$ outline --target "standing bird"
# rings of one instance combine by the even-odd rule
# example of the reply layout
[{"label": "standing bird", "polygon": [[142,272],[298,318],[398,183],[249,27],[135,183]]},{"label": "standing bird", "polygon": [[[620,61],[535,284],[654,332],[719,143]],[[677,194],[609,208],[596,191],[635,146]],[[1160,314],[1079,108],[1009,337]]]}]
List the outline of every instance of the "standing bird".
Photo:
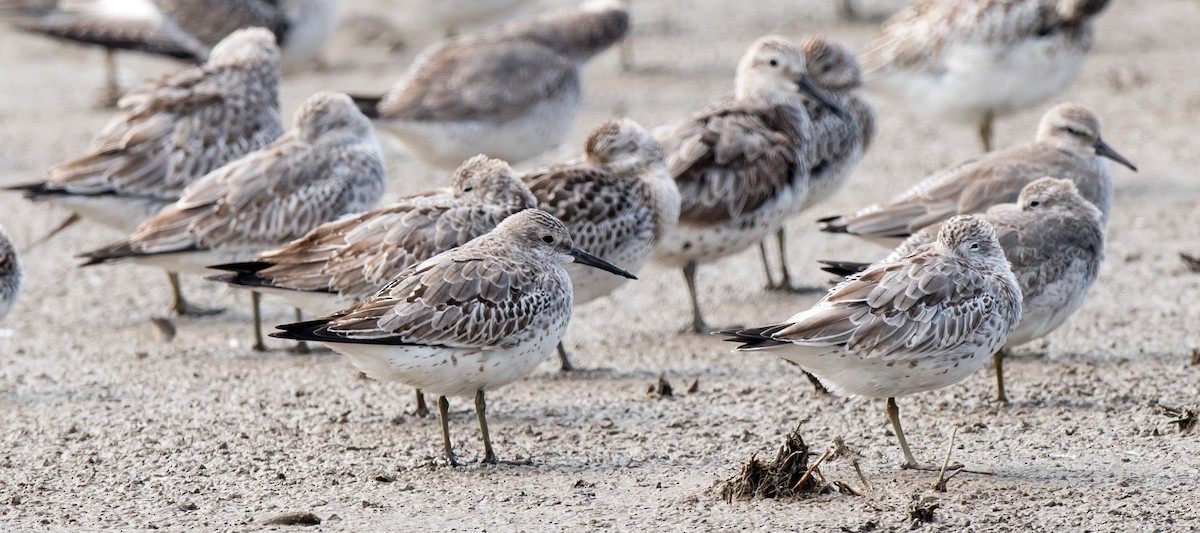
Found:
[{"label": "standing bird", "polygon": [[[169,205],[145,222],[125,241],[82,255],[88,259],[87,265],[125,261],[154,265],[170,270],[206,274],[209,264],[251,260],[263,251],[298,238],[322,223],[373,207],[384,193],[386,178],[380,148],[368,120],[358,112],[350,98],[343,94],[320,92],[307,99],[294,115],[294,129],[267,147],[221,167],[188,187],[178,201]],[[253,295],[256,350],[263,350],[258,311],[258,294]]]},{"label": "standing bird", "polygon": [[[49,169],[47,181],[9,187],[36,202],[48,202],[74,212],[55,232],[71,224],[81,216],[129,235],[145,220],[179,198],[186,187],[217,168],[268,145],[282,134],[278,97],[279,53],[272,34],[261,27],[236,31],[214,48],[206,64],[153,82],[121,99],[122,113],[110,121],[96,137],[88,153]],[[182,315],[211,313],[189,304],[182,295],[177,274],[168,271],[174,295],[173,311]]]},{"label": "standing bird", "polygon": [[[454,174],[449,187],[402,198],[392,204],[323,224],[282,247],[264,252],[250,262],[216,265],[211,268],[232,272],[208,278],[254,291],[279,297],[298,308],[322,316],[353,305],[374,295],[407,268],[489,232],[504,219],[520,211],[536,207],[536,200],[506,162],[477,155],[466,161]],[[418,389],[415,413],[423,417],[429,412],[422,395]]]},{"label": "standing bird", "polygon": [[537,155],[557,144],[568,130],[582,102],[581,65],[625,36],[629,27],[628,13],[616,3],[604,2],[597,6],[513,23],[443,41],[426,50],[414,62],[403,80],[383,96],[355,97],[362,111],[382,128],[396,137],[415,155],[430,165],[453,168],[472,155],[481,153],[515,163]]},{"label": "standing bird", "polygon": [[466,161],[456,170],[449,186],[402,198],[390,204],[317,226],[302,237],[277,248],[262,253],[250,262],[216,265],[212,268],[231,272],[209,278],[279,297],[292,305],[318,315],[327,315],[366,299],[377,292],[408,267],[487,233],[508,216],[537,205],[534,197],[506,162],[477,155]]},{"label": "standing bird", "polygon": [[737,351],[771,351],[814,375],[836,394],[887,399],[886,412],[905,458],[902,468],[924,468],[913,457],[902,430],[895,397],[949,386],[966,378],[1004,345],[1015,331],[1022,312],[1022,293],[991,225],[978,214],[953,217],[940,229],[935,244],[895,262],[878,263],[836,285],[812,308],[797,314],[781,324],[722,332],[728,341],[741,343]]},{"label": "standing bird", "polygon": [[1093,18],[1107,6],[1109,0],[922,0],[891,17],[861,58],[869,85],[890,93],[923,113],[977,123],[984,151],[992,150],[992,132],[994,117],[1042,104],[1060,95],[1077,77],[1093,41]]},{"label": "standing bird", "polygon": [[[539,208],[556,216],[566,225],[575,243],[606,261],[635,274],[649,261],[656,245],[678,221],[680,206],[679,191],[666,166],[662,149],[646,130],[630,119],[608,120],[594,128],[585,140],[583,160],[534,171],[522,177],[536,198]],[[609,294],[625,283],[625,279],[601,273],[581,265],[567,265],[572,282],[575,306],[581,305]],[[569,372],[573,367],[561,342],[557,348],[562,370]]]},{"label": "standing bird", "polygon": [[664,236],[655,252],[655,261],[667,266],[682,267],[693,308],[692,329],[697,332],[710,331],[700,311],[695,277],[698,265],[730,255],[752,246],[779,228],[787,218],[799,211],[807,194],[810,166],[805,146],[811,140],[812,128],[801,93],[807,93],[830,108],[838,109],[824,92],[816,87],[806,71],[804,54],[796,44],[779,36],[765,36],[754,43],[738,64],[734,97],[719,99],[686,119],[654,129],[654,135],[665,151],[668,168],[675,180],[682,198],[678,225]]},{"label": "standing bird", "polygon": [[[1006,402],[1002,362],[1009,349],[1043,337],[1060,327],[1082,304],[1089,289],[1096,279],[1104,256],[1104,228],[1100,211],[1080,194],[1071,181],[1045,177],[1023,187],[1017,202],[992,206],[983,217],[996,229],[997,237],[1020,285],[1023,298],[1021,321],[1008,341],[993,357],[997,384],[997,401]],[[907,239],[882,262],[896,262],[931,245],[937,238],[941,223],[924,228]],[[841,262],[826,262],[825,271],[847,276],[863,270],[871,265]]]},{"label": "standing bird", "polygon": [[[875,133],[875,113],[864,93],[861,74],[853,52],[845,46],[821,36],[810,36],[800,43],[806,59],[806,68],[813,80],[844,113],[838,113],[812,98],[805,98],[805,107],[812,124],[812,135],[803,146],[810,166],[808,189],[800,209],[806,210],[830,197],[842,188],[870,145]],[[774,280],[766,249],[766,240],[759,242],[768,290],[794,290],[787,264],[785,227],[781,225],[776,233],[779,255],[781,277],[778,283]]]},{"label": "standing bird", "polygon": [[408,268],[385,288],[367,300],[325,318],[283,326],[273,336],[286,339],[322,342],[349,357],[354,365],[371,377],[402,382],[439,396],[438,403],[445,454],[449,464],[457,466],[449,435],[447,396],[473,396],[484,445],[484,463],[497,463],[486,420],[485,393],[526,377],[550,354],[565,332],[571,316],[572,284],[564,266],[573,261],[635,280],[634,276],[574,246],[567,228],[550,214],[531,208],[505,219],[490,233]]},{"label": "standing bird", "polygon": [[282,50],[282,65],[289,69],[305,66],[315,60],[335,28],[337,13],[337,0],[75,0],[62,9],[42,17],[21,22],[18,28],[66,41],[104,48],[106,64],[106,105],[116,106],[121,94],[116,69],[115,50],[127,50],[202,63],[209,58],[213,47],[236,30],[260,26],[271,31]]},{"label": "standing bird", "polygon": [[11,310],[20,292],[23,279],[23,273],[16,249],[2,228],[0,228],[0,322],[4,319]]},{"label": "standing bird", "polygon": [[1015,201],[1024,186],[1043,176],[1052,176],[1073,181],[1082,196],[1098,208],[1106,223],[1113,196],[1112,175],[1100,157],[1107,157],[1136,172],[1136,167],[1106,144],[1101,138],[1099,122],[1095,115],[1081,105],[1066,103],[1051,108],[1042,118],[1035,141],[982,155],[935,173],[900,195],[887,202],[870,206],[851,214],[826,218],[820,221],[822,232],[847,233],[892,248],[919,229],[959,214],[981,213],[993,205]]}]

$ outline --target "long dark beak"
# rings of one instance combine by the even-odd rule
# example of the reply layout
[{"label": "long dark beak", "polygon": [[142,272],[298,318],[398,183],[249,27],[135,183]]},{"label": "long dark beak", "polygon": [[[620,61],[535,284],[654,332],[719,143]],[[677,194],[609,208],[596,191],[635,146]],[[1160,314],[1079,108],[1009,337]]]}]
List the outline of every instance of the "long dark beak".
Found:
[{"label": "long dark beak", "polygon": [[607,262],[589,253],[577,248],[571,248],[569,254],[573,257],[575,262],[596,268],[631,279],[638,279],[634,275]]},{"label": "long dark beak", "polygon": [[850,119],[849,114],[842,108],[833,102],[832,98],[823,90],[817,86],[806,73],[798,79],[797,83],[801,90],[811,96],[823,105],[831,109],[839,116],[844,119]]},{"label": "long dark beak", "polygon": [[1138,171],[1137,167],[1118,153],[1105,143],[1102,139],[1098,138],[1095,143],[1094,146],[1096,154],[1110,159],[1136,172]]}]

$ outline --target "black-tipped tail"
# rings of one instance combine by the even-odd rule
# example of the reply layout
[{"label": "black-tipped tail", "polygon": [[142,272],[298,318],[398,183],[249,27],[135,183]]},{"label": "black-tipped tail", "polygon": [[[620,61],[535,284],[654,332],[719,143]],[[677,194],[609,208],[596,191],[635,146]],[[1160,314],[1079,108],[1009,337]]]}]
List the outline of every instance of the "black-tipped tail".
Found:
[{"label": "black-tipped tail", "polygon": [[273,287],[271,281],[260,276],[259,272],[274,265],[274,263],[262,261],[243,262],[214,265],[206,267],[212,269],[226,271],[230,273],[208,276],[204,279],[240,286],[252,288],[261,287]]},{"label": "black-tipped tail", "polygon": [[52,187],[49,182],[37,182],[35,183],[20,184],[5,187],[1,190],[21,193],[24,198],[32,200],[47,196],[58,196],[70,194],[62,190]]},{"label": "black-tipped tail", "polygon": [[773,325],[764,327],[736,329],[713,332],[713,334],[724,337],[722,341],[740,343],[736,350],[743,351],[770,348],[790,344],[786,342],[776,340],[770,336],[784,327],[780,325]]},{"label": "black-tipped tail", "polygon": [[330,323],[327,318],[313,320],[294,323],[284,324],[276,326],[279,331],[271,332],[269,336],[276,338],[300,341],[336,341],[337,337],[331,338],[324,328]]},{"label": "black-tipped tail", "polygon": [[821,270],[831,274],[843,277],[847,277],[854,274],[860,273],[870,266],[870,263],[843,261],[838,261],[818,260],[821,265]]},{"label": "black-tipped tail", "polygon": [[819,219],[817,221],[820,231],[830,233],[849,233],[848,226],[838,221],[844,217],[842,215],[838,215]]},{"label": "black-tipped tail", "polygon": [[384,97],[377,95],[350,95],[352,100],[358,108],[361,113],[368,118],[373,120],[379,118],[379,105]]}]

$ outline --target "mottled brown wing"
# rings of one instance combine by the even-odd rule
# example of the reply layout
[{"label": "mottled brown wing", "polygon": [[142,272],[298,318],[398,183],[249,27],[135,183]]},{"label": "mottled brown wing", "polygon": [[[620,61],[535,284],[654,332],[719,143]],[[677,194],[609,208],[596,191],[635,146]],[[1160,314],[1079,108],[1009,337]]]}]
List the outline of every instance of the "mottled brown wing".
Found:
[{"label": "mottled brown wing", "polygon": [[773,332],[773,339],[804,345],[821,346],[842,346],[861,357],[900,360],[921,357],[920,353],[958,345],[973,333],[996,304],[986,290],[986,278],[953,261],[929,252],[905,262],[873,265],[860,275],[853,276],[837,286],[810,311],[799,316],[789,325]]},{"label": "mottled brown wing", "polygon": [[333,317],[324,329],[335,335],[359,341],[448,346],[459,348],[488,348],[508,345],[516,335],[529,327],[533,318],[542,315],[551,306],[553,285],[543,278],[550,273],[532,270],[529,265],[512,263],[484,254],[456,254],[452,252],[434,257],[407,270],[375,296]]},{"label": "mottled brown wing", "polygon": [[166,78],[122,98],[123,114],[111,121],[95,139],[90,153],[54,167],[49,172],[49,182],[52,187],[75,194],[117,194],[127,196],[142,196],[167,200],[177,199],[185,187],[209,172],[252,151],[265,147],[282,133],[281,120],[277,110],[263,105],[242,105],[231,95],[245,79],[247,73],[226,69],[210,72],[197,67]]},{"label": "mottled brown wing", "polygon": [[856,213],[826,221],[826,226],[858,235],[882,237],[905,237],[922,228],[946,220],[955,215],[981,213],[996,204],[1015,202],[1025,185],[1041,177],[1061,175],[1071,167],[1070,157],[1054,149],[1035,144],[1029,144],[983,155],[933,175],[889,202],[864,209]]},{"label": "mottled brown wing", "polygon": [[708,225],[726,222],[755,209],[774,198],[792,181],[799,163],[794,136],[788,134],[778,110],[748,108],[726,100],[682,122],[655,129],[654,135],[664,149],[669,170],[676,181],[682,200],[679,222],[683,224]]},{"label": "mottled brown wing", "polygon": [[[146,254],[192,249],[206,249],[232,245],[249,245],[285,242],[302,236],[314,227],[358,206],[369,206],[382,192],[383,162],[367,150],[318,151],[289,134],[270,147],[216,170],[188,188],[181,199],[142,224],[129,241]],[[354,180],[379,184],[377,190],[348,186]]]},{"label": "mottled brown wing", "polygon": [[362,298],[372,295],[408,267],[444,251],[457,247],[489,231],[515,210],[502,206],[464,203],[456,200],[447,189],[435,193],[409,197],[390,205],[320,226],[305,236],[278,250],[265,253],[259,259],[274,264],[256,273],[276,286],[300,290],[330,292]]},{"label": "mottled brown wing", "polygon": [[514,117],[559,91],[578,86],[575,63],[541,44],[523,40],[507,41],[463,40],[450,42],[434,50],[416,64],[408,79],[387,95],[379,105],[379,114],[382,119],[421,121],[469,120],[504,120]]}]

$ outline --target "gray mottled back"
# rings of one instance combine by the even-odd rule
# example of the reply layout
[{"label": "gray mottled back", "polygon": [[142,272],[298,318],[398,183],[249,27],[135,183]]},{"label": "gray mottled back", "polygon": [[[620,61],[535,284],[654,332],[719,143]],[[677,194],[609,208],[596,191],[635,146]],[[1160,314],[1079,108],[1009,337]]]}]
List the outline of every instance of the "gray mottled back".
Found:
[{"label": "gray mottled back", "polygon": [[[1099,210],[1079,194],[1074,184],[1067,180],[1044,177],[1025,186],[1016,202],[997,205],[989,209],[984,217],[996,230],[998,240],[1021,288],[1025,313],[1011,344],[1020,344],[1049,333],[1076,309],[1097,277],[1104,257],[1104,229]],[[908,238],[882,262],[894,262],[927,249],[935,239],[942,225],[936,224],[925,228]]]},{"label": "gray mottled back", "polygon": [[340,313],[325,327],[329,332],[353,339],[455,347],[512,347],[534,334],[547,322],[570,312],[572,301],[570,281],[563,267],[570,257],[566,253],[572,244],[566,227],[550,214],[531,208],[507,218],[492,231],[462,246],[435,256],[406,270],[375,296]]},{"label": "gray mottled back", "polygon": [[824,231],[843,232],[873,238],[900,240],[926,226],[940,222],[955,214],[982,213],[993,205],[1015,201],[1024,186],[1043,176],[1052,176],[1073,181],[1081,195],[1098,208],[1105,221],[1112,203],[1113,181],[1111,173],[1096,151],[1096,143],[1100,139],[1098,121],[1090,111],[1076,104],[1061,104],[1050,109],[1043,116],[1034,142],[987,153],[931,175],[907,191],[887,202],[873,205],[854,213],[822,221]]},{"label": "gray mottled back", "polygon": [[209,172],[252,151],[265,147],[282,133],[278,96],[278,51],[270,34],[260,29],[240,30],[227,38],[212,63],[170,75],[131,92],[121,99],[121,112],[97,136],[89,153],[56,166],[49,171],[49,187],[73,194],[104,194],[156,198],[171,202],[178,198],[183,189]]},{"label": "gray mottled back", "polygon": [[255,274],[268,287],[335,293],[349,298],[361,300],[375,293],[409,266],[461,245],[487,233],[508,216],[536,206],[533,196],[505,162],[478,156],[466,162],[456,171],[450,187],[403,198],[389,205],[358,215],[323,224],[285,247],[262,254],[258,260],[271,264]]},{"label": "gray mottled back", "polygon": [[179,201],[165,208],[143,224],[124,244],[132,255],[215,249],[267,247],[284,243],[303,235],[318,225],[346,214],[358,212],[372,207],[384,193],[386,178],[380,148],[372,130],[347,96],[334,93],[316,93],[297,110],[297,128],[267,147],[220,168],[188,187]]},{"label": "gray mottled back", "polygon": [[531,107],[558,94],[582,91],[578,67],[593,55],[623,37],[628,30],[628,14],[620,9],[578,11],[549,15],[447,40],[430,47],[416,59],[403,80],[385,95],[378,107],[379,117],[390,120],[428,121],[507,120],[519,115]]}]

